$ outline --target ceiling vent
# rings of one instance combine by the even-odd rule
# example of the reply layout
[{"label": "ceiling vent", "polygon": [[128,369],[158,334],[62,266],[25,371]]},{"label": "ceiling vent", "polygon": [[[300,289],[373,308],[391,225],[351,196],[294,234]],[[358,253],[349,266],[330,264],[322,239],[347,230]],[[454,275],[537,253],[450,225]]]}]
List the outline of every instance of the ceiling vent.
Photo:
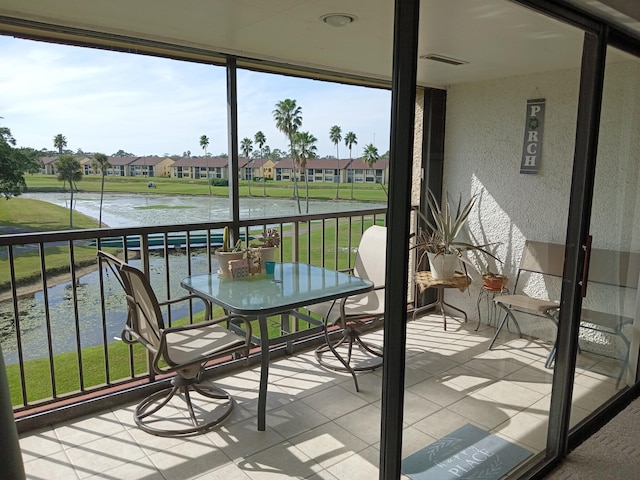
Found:
[{"label": "ceiling vent", "polygon": [[422,59],[426,59],[436,61],[447,64],[457,66],[470,63],[469,62],[438,54],[426,54],[428,55],[423,55],[418,58]]}]

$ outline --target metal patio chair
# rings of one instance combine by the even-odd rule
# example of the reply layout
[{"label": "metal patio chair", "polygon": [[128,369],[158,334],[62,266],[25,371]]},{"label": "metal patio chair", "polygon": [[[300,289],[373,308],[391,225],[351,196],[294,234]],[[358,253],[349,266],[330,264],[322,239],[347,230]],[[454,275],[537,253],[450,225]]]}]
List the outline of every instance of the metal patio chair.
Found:
[{"label": "metal patio chair", "polygon": [[[325,324],[325,332],[326,344],[318,348],[315,353],[319,363],[326,368],[350,373],[354,380],[356,391],[360,391],[355,372],[374,370],[382,365],[382,349],[378,346],[364,341],[361,337],[363,327],[383,319],[385,307],[386,238],[387,228],[375,225],[368,228],[363,234],[359,244],[354,266],[346,271],[358,277],[372,281],[375,289],[365,294],[353,296],[330,302],[325,302],[307,307],[310,311],[321,316]],[[336,324],[342,328],[342,335],[337,341],[329,339],[328,326]],[[339,362],[327,361],[323,356],[330,351]],[[354,348],[359,350],[354,357]]]},{"label": "metal patio chair", "polygon": [[[143,430],[154,435],[172,437],[206,432],[222,422],[230,415],[235,403],[230,395],[203,377],[204,367],[207,362],[237,354],[248,355],[251,344],[251,324],[244,316],[230,315],[211,320],[211,304],[201,297],[190,295],[159,302],[146,275],[140,270],[104,251],[98,251],[98,258],[107,265],[125,291],[128,311],[121,338],[127,344],[141,343],[152,356],[151,368],[158,375],[175,372],[168,386],[151,394],[137,405],[134,414],[135,423]],[[183,326],[165,327],[161,307],[193,299],[202,300],[205,305],[205,321]],[[225,323],[239,318],[245,322],[246,334],[244,338],[223,327]],[[184,415],[185,405],[189,415]]]}]

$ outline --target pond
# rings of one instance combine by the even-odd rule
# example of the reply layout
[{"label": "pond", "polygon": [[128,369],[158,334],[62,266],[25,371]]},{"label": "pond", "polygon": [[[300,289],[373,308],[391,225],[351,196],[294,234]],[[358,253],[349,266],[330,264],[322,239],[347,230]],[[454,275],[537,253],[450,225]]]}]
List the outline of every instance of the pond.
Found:
[{"label": "pond", "polygon": [[[125,301],[119,284],[112,278],[106,278],[105,284],[106,322],[103,326],[100,308],[99,276],[97,271],[81,277],[77,286],[79,335],[76,328],[71,283],[66,283],[49,287],[48,292],[53,354],[74,351],[78,340],[83,348],[103,344],[103,336],[109,341],[118,341],[126,315]],[[229,217],[228,199],[212,197],[173,196],[153,194],[105,194],[103,206],[103,222],[112,227],[133,227],[147,225],[174,224],[224,220]],[[21,325],[21,340],[25,360],[48,357],[44,298],[43,291],[34,295],[21,298],[18,302]],[[256,197],[241,199],[241,217],[254,218],[296,214],[297,206],[293,199],[267,199]],[[6,364],[16,363],[18,359],[13,321],[13,305],[11,301],[0,302],[0,340]],[[384,204],[346,201],[310,201],[310,213],[320,213],[384,207]],[[188,275],[185,253],[177,251],[170,254],[169,263],[171,297],[178,297],[185,293],[179,286],[180,280]],[[73,196],[77,211],[98,219],[100,193],[80,193]],[[163,257],[152,254],[150,259],[151,281],[161,300],[166,288]],[[23,196],[68,207],[69,195],[57,193],[30,193]],[[207,272],[208,260],[204,253],[193,250],[192,255],[192,273]],[[181,318],[188,313],[187,306],[172,312],[172,318]],[[197,311],[202,307],[197,303],[193,305]]]},{"label": "pond", "polygon": [[[223,197],[144,194],[104,194],[102,222],[113,228],[142,226],[221,221],[230,218],[229,200]],[[240,218],[257,218],[293,215],[297,214],[297,203],[293,198],[285,199],[253,197],[240,199]],[[309,213],[327,213],[353,210],[385,207],[384,203],[370,202],[319,200],[309,200]],[[75,210],[94,218],[99,219],[100,193],[76,193],[74,197]],[[70,197],[68,193],[26,193],[23,197],[45,201],[68,208]],[[303,211],[306,205],[301,200]]]}]

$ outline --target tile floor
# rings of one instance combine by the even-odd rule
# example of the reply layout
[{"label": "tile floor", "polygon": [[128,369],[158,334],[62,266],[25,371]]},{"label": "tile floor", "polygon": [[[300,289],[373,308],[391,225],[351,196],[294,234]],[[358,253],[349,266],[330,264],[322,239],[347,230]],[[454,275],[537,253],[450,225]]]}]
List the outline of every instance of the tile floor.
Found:
[{"label": "tile floor", "polygon": [[[256,431],[256,412],[259,369],[255,368],[218,381],[237,401],[236,407],[222,427],[203,435],[174,439],[151,436],[136,427],[132,417],[134,404],[22,435],[20,440],[27,478],[36,480],[101,478],[118,480],[249,479],[291,478],[369,480],[378,477],[381,400],[381,370],[359,374],[360,392],[356,393],[351,377],[319,368],[312,351],[273,362],[270,370],[267,421],[267,431]],[[475,333],[474,325],[449,321],[449,331],[443,332],[441,316],[425,316],[408,324],[403,449],[405,457],[465,424],[472,423],[536,453],[544,449],[550,393],[551,371],[543,368],[548,346],[514,337],[491,351],[486,350],[494,329],[486,326]],[[615,381],[592,371],[599,358],[582,355],[577,376],[572,422],[578,421],[615,393]],[[382,332],[367,334],[369,341],[381,343]]]}]

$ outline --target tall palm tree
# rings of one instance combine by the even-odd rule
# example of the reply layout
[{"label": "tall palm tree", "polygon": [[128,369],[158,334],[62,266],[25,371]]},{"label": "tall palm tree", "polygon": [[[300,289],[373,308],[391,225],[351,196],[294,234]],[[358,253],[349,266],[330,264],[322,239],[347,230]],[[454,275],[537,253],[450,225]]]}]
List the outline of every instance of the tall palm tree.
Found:
[{"label": "tall palm tree", "polygon": [[[59,154],[62,155],[64,147],[68,146],[67,145],[67,141],[66,137],[62,134],[57,134],[53,139],[54,148],[56,148],[57,149]],[[63,190],[65,189],[66,185],[66,181],[64,181],[63,184]]]},{"label": "tall palm tree", "polygon": [[379,154],[377,149],[378,148],[371,144],[367,144],[363,152],[363,160],[370,169],[379,159]]},{"label": "tall palm tree", "polygon": [[[370,169],[380,158],[377,147],[372,144],[367,144],[363,152],[363,160]],[[387,195],[387,192],[383,184],[380,183],[382,189]],[[377,176],[376,181],[377,183]]]},{"label": "tall palm tree", "polygon": [[241,151],[247,159],[247,168],[249,173],[248,178],[248,194],[251,198],[251,185],[253,176],[252,167],[252,161],[249,156],[253,150],[253,146],[251,138],[245,137],[241,142],[240,149]]},{"label": "tall palm tree", "polygon": [[[349,165],[351,164],[352,154],[352,149],[353,145],[357,145],[357,138],[354,132],[348,132],[344,138],[345,144],[349,150]],[[353,201],[353,189],[354,179],[354,175],[352,172],[351,185],[351,198]]]},{"label": "tall palm tree", "polygon": [[74,192],[73,183],[82,179],[82,172],[79,160],[72,155],[62,155],[56,162],[56,169],[58,173],[57,180],[65,181],[69,180],[70,186],[70,228],[73,228],[73,219],[72,215],[73,211],[73,196]]},{"label": "tall palm tree", "polygon": [[330,139],[336,147],[336,159],[337,163],[338,177],[336,195],[336,199],[339,199],[340,177],[339,149],[338,148],[339,142],[342,140],[341,129],[339,126],[335,125],[331,127],[329,134]]},{"label": "tall palm tree", "polygon": [[53,139],[53,141],[54,147],[58,149],[59,154],[62,155],[64,147],[68,146],[67,145],[67,141],[66,137],[62,134],[57,134]]},{"label": "tall palm tree", "polygon": [[309,213],[309,197],[308,176],[306,170],[306,164],[308,159],[317,158],[317,148],[316,146],[317,138],[308,132],[296,132],[294,139],[294,144],[295,156],[300,166],[301,171],[305,172],[305,182],[306,204],[306,213]]},{"label": "tall palm tree", "polygon": [[254,141],[260,150],[260,157],[262,164],[262,174],[263,192],[263,196],[266,197],[266,178],[264,170],[264,152],[263,148],[266,142],[266,137],[262,131],[257,131],[254,137]]},{"label": "tall palm tree", "polygon": [[106,155],[102,153],[94,153],[93,164],[94,170],[100,169],[101,175],[101,194],[100,199],[99,222],[99,226],[102,226],[102,213],[103,203],[104,187],[106,170],[111,167],[111,166]]},{"label": "tall palm tree", "polygon": [[294,162],[293,168],[294,188],[294,197],[296,198],[298,207],[298,213],[301,213],[296,170],[297,164],[294,158],[294,136],[302,124],[302,109],[297,105],[296,100],[286,99],[277,103],[273,114],[277,129],[284,133],[289,141],[290,149],[290,153]]},{"label": "tall palm tree", "polygon": [[209,176],[209,157],[207,152],[207,148],[209,144],[209,138],[205,135],[201,135],[199,141],[201,148],[203,148],[205,154],[206,160],[207,170],[206,177],[207,175],[207,180],[209,191],[209,195],[213,194],[212,193],[211,186],[211,182]]}]

